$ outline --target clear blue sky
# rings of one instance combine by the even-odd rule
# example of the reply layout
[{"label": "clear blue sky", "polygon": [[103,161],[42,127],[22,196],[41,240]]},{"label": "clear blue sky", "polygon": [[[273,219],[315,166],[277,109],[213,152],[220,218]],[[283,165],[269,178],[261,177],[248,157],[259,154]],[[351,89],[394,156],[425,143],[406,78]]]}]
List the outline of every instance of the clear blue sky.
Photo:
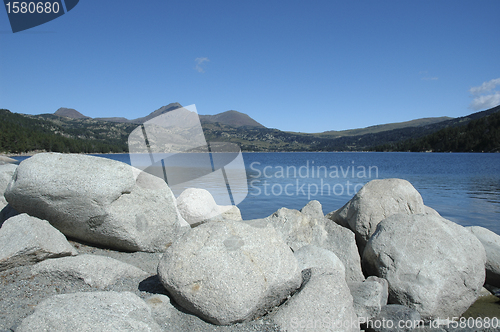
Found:
[{"label": "clear blue sky", "polygon": [[57,19],[26,31],[12,34],[4,6],[0,8],[0,107],[27,114],[53,113],[60,107],[73,108],[90,117],[124,116],[131,119],[143,116],[169,103],[196,104],[199,114],[214,114],[229,110],[246,113],[266,126],[290,131],[313,132],[348,129],[434,116],[462,116],[500,103],[500,0],[371,1],[188,1],[157,0],[139,1],[109,0],[81,0],[74,9]]}]

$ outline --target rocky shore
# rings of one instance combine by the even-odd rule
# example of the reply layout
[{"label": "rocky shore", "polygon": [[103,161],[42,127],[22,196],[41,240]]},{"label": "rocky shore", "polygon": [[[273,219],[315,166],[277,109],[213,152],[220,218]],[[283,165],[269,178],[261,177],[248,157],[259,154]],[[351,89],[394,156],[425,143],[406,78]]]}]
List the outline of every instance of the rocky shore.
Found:
[{"label": "rocky shore", "polygon": [[176,199],[164,181],[119,162],[91,156],[50,153],[39,153],[17,165],[7,158],[0,159],[0,331],[403,331],[498,331],[500,321],[492,317],[466,321],[457,319],[482,295],[500,288],[500,236],[482,227],[465,228],[442,217],[432,208],[425,206],[419,193],[409,182],[399,179],[374,180],[368,183],[343,207],[324,216],[320,202],[312,201],[300,210],[282,208],[265,219],[243,220],[236,206],[218,206],[209,193],[201,189],[188,189]]}]

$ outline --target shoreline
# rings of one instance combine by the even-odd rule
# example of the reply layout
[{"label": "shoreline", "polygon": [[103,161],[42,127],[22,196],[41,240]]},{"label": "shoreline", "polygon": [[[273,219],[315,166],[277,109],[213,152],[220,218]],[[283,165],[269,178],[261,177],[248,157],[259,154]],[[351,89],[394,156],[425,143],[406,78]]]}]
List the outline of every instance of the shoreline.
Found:
[{"label": "shoreline", "polygon": [[[500,153],[500,151],[492,152],[422,152],[400,151],[240,151],[245,154],[264,153],[329,153],[363,153],[386,154],[408,154],[406,153],[415,154],[457,154],[496,154]],[[29,151],[31,152],[14,153],[0,152],[0,156],[13,157],[23,157],[27,156],[29,157],[39,153],[49,153],[54,151]],[[130,154],[127,152],[120,152],[116,153],[112,152],[106,153],[84,153],[54,152],[55,153],[70,154],[93,155],[109,155]],[[213,153],[221,153],[219,152],[210,152]]]}]

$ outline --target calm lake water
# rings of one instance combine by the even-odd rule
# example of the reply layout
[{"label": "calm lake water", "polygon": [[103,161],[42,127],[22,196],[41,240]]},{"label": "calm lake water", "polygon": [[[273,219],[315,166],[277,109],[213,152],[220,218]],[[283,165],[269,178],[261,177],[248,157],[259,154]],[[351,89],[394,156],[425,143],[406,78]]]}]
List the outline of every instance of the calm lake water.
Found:
[{"label": "calm lake water", "polygon": [[[245,219],[264,218],[282,207],[301,209],[308,201],[315,199],[321,202],[324,212],[328,213],[341,207],[366,183],[373,179],[400,178],[408,180],[421,194],[425,204],[435,209],[444,217],[465,226],[475,225],[484,226],[500,235],[500,154],[432,153],[363,153],[334,152],[330,153],[244,153],[243,157],[246,168],[248,181],[248,196],[238,205]],[[127,153],[101,156],[130,163]]]}]

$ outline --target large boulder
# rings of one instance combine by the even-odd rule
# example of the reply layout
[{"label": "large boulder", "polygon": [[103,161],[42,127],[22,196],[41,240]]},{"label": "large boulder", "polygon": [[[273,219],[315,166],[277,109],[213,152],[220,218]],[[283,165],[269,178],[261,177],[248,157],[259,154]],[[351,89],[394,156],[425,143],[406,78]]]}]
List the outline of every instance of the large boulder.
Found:
[{"label": "large boulder", "polygon": [[193,229],[173,244],[164,254],[158,267],[158,274],[162,283],[179,305],[214,324],[223,325],[250,320],[264,313],[282,301],[301,284],[301,273],[293,253],[278,235],[273,227],[264,223],[250,225],[243,222],[227,221],[223,222],[207,222]]},{"label": "large boulder", "polygon": [[363,255],[363,265],[368,275],[376,275],[387,280],[389,284],[389,303],[401,304],[418,310],[424,319],[433,319],[439,317],[459,317],[477,298],[484,282],[486,255],[484,249],[479,240],[464,228],[439,216],[420,214],[399,214],[391,216],[379,223],[376,231],[368,242]]},{"label": "large boulder", "polygon": [[34,264],[45,259],[74,255],[78,255],[74,247],[70,245],[63,234],[53,227],[46,221],[24,214],[20,214],[5,221],[0,230],[0,271],[6,270],[17,266]]},{"label": "large boulder", "polygon": [[67,236],[103,246],[119,249],[135,251],[163,251],[185,231],[181,222],[172,192],[163,180],[138,170],[124,163],[94,156],[51,153],[41,153],[21,162],[5,194],[6,199],[14,209],[47,220],[55,227]]},{"label": "large boulder", "polygon": [[163,331],[151,316],[151,310],[145,302],[135,294],[127,292],[100,291],[102,292],[85,292],[57,295],[50,297],[36,306],[33,314],[24,319],[16,332],[58,331],[88,332],[86,331],[133,332],[158,332]]},{"label": "large boulder", "polygon": [[402,213],[409,214],[417,214],[425,212],[423,201],[421,196],[417,190],[407,181],[402,179],[388,179],[378,180],[371,181],[361,188],[357,194],[347,203],[342,208],[327,215],[327,217],[340,225],[350,228],[356,235],[356,239],[360,248],[361,254],[369,238],[374,233],[378,223],[389,216]]},{"label": "large boulder", "polygon": [[197,188],[188,188],[181,193],[177,199],[177,207],[182,217],[193,227],[208,221],[220,221],[228,219],[231,220],[242,220],[241,214],[239,210],[236,206],[221,206],[217,204],[209,191],[205,189]]},{"label": "large boulder", "polygon": [[350,230],[336,224],[322,215],[320,202],[312,201],[303,208],[301,212],[297,210],[285,208],[281,208],[272,215],[264,219],[275,227],[278,232],[285,242],[295,251],[306,245],[314,245],[318,247],[332,251],[344,264],[346,272],[346,280],[349,282],[362,281],[364,278],[361,268],[361,261],[356,244],[354,233]]},{"label": "large boulder", "polygon": [[50,278],[53,280],[57,279],[68,280],[82,280],[87,284],[93,287],[103,289],[115,283],[120,279],[124,278],[129,279],[142,279],[147,278],[148,274],[136,267],[109,257],[85,254],[74,257],[68,257],[46,260],[34,265],[32,269],[32,275],[42,275]]},{"label": "large boulder", "polygon": [[304,277],[304,283],[299,291],[290,298],[273,313],[271,317],[272,321],[278,325],[282,331],[290,332],[311,331],[328,331],[349,332],[359,331],[358,319],[353,306],[353,300],[342,272],[329,269],[316,268],[312,268],[303,271]]},{"label": "large boulder", "polygon": [[0,210],[1,210],[8,204],[6,200],[5,201],[4,193],[15,172],[17,165],[13,164],[0,164]]},{"label": "large boulder", "polygon": [[500,287],[500,236],[493,232],[485,228],[478,226],[466,227],[471,233],[477,237],[482,244],[486,252],[486,278],[485,283],[492,286],[496,287]]}]

